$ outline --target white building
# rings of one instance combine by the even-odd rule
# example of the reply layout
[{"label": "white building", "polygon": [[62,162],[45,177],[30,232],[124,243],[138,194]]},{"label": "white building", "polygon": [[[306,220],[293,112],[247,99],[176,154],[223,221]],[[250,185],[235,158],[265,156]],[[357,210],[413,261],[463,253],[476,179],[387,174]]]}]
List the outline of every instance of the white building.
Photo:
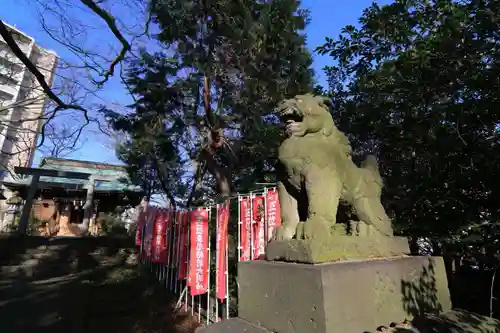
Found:
[{"label": "white building", "polygon": [[[15,166],[31,167],[41,126],[43,122],[40,118],[44,111],[48,99],[37,80],[13,53],[5,41],[0,36],[0,174],[0,180],[8,176]],[[39,47],[33,38],[26,35],[12,26],[7,26],[11,31],[14,39],[22,50],[45,77],[47,84],[51,87],[58,58],[54,52]]]}]

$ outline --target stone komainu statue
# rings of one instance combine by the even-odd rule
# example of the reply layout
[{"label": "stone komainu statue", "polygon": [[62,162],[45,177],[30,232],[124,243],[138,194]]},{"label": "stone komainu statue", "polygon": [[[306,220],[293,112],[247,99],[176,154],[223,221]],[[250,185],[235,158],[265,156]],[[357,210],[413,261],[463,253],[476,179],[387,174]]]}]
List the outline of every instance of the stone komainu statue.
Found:
[{"label": "stone komainu statue", "polygon": [[[278,169],[279,185],[279,194],[282,216],[282,226],[275,231],[274,238],[278,240],[287,240],[293,237],[313,240],[332,235],[334,228],[339,202],[343,200],[352,205],[359,220],[374,227],[380,234],[391,237],[393,233],[392,224],[380,202],[381,190],[383,185],[376,159],[373,155],[368,155],[360,168],[351,160],[351,147],[346,136],[336,128],[325,98],[307,93],[282,102],[279,106],[280,117],[285,126],[287,137],[279,148],[279,164]],[[299,211],[303,211],[302,222],[299,216]]]}]

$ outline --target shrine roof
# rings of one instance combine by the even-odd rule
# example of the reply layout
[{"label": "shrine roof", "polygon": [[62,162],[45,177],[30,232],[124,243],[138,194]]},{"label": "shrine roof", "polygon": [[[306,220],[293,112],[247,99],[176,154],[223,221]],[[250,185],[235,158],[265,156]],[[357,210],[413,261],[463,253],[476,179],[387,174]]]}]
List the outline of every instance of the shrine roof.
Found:
[{"label": "shrine roof", "polygon": [[[130,181],[125,166],[112,164],[56,158],[51,157],[47,157],[42,159],[38,167],[40,169],[84,173],[92,175],[95,180],[95,191],[126,191],[141,192],[142,190],[139,186],[133,185]],[[46,184],[50,184],[50,187],[56,187],[59,185],[65,187],[74,185],[75,188],[84,189],[88,187],[88,179],[79,179],[59,177],[40,176],[40,183]],[[5,185],[14,187],[19,186],[28,186],[31,182],[32,176],[22,175],[14,175],[3,181]]]}]

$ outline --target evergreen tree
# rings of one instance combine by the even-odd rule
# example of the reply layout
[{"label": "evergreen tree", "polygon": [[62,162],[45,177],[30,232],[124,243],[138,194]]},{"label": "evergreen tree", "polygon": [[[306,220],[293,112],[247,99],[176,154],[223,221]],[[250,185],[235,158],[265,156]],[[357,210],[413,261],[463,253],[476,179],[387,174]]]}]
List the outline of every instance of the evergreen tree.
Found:
[{"label": "evergreen tree", "polygon": [[[305,36],[302,32],[309,20],[308,12],[300,8],[300,2],[295,0],[260,1],[254,0],[231,1],[227,0],[199,1],[157,0],[151,4],[151,15],[160,28],[157,38],[165,51],[154,54],[143,53],[141,59],[130,64],[128,82],[138,100],[133,106],[135,112],[125,117],[110,113],[115,129],[128,133],[131,145],[137,150],[126,148],[119,157],[133,167],[130,172],[137,174],[153,161],[162,169],[157,175],[168,180],[177,181],[184,179],[184,185],[190,183],[192,187],[187,196],[189,205],[197,192],[192,183],[199,184],[206,170],[213,177],[219,193],[224,197],[229,196],[234,182],[240,191],[257,179],[268,180],[272,173],[280,132],[277,119],[273,112],[275,105],[284,98],[311,91],[313,85],[312,58],[305,45]],[[141,163],[137,163],[136,156],[142,157]],[[162,148],[153,149],[157,142]],[[192,182],[193,169],[197,170]],[[232,180],[236,171],[239,176]]]},{"label": "evergreen tree", "polygon": [[398,0],[387,6],[370,5],[362,14],[359,28],[347,25],[337,39],[327,38],[326,43],[317,49],[321,53],[331,55],[338,65],[327,68],[330,93],[337,107],[335,115],[342,129],[354,134],[352,141],[361,153],[370,150],[378,153],[386,179],[386,201],[392,211],[401,232],[415,236],[433,236],[439,239],[450,239],[460,231],[474,223],[498,220],[499,177],[498,164],[500,149],[498,132],[500,100],[500,5],[496,1]]}]

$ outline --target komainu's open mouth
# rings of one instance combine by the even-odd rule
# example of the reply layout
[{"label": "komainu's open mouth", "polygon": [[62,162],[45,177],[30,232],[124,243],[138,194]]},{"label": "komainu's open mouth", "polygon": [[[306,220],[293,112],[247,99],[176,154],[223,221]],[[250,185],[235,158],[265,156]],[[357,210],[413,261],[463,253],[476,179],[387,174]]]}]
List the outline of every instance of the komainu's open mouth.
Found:
[{"label": "komainu's open mouth", "polygon": [[302,112],[297,109],[293,107],[285,107],[287,108],[280,109],[279,112],[280,119],[285,125],[298,122],[302,122],[303,121],[303,117]]}]

